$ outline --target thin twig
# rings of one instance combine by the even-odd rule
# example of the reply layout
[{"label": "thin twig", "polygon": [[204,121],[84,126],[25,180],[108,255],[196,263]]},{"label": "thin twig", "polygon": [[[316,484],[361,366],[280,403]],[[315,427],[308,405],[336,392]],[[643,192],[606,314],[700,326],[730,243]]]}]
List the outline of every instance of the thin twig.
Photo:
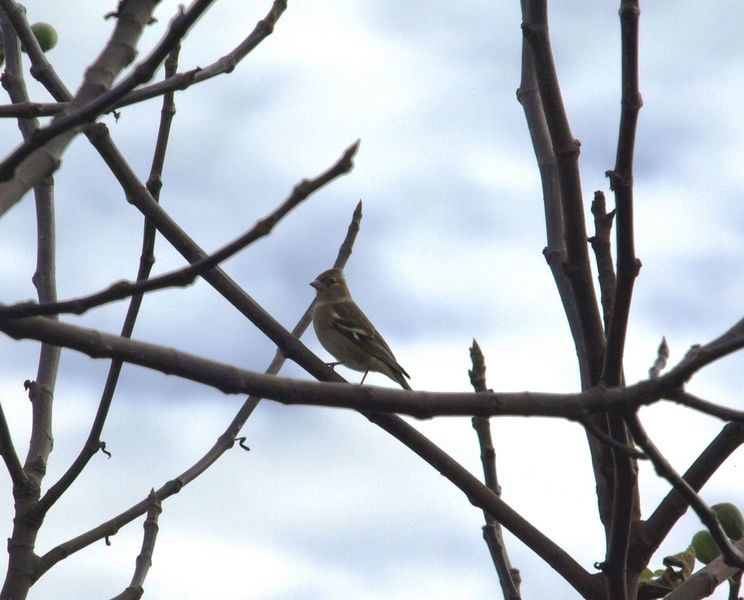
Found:
[{"label": "thin twig", "polygon": [[563,102],[553,59],[548,30],[546,0],[531,0],[526,3],[530,9],[523,14],[522,30],[532,50],[538,87],[555,156],[557,161],[558,177],[563,214],[563,225],[566,254],[565,270],[572,286],[577,306],[577,315],[580,320],[582,337],[577,349],[579,354],[585,354],[589,373],[585,387],[598,383],[604,354],[604,336],[596,296],[593,285],[588,251],[583,202],[578,164],[579,143],[572,134]]},{"label": "thin twig", "polygon": [[[78,107],[85,105],[110,87],[113,79],[136,56],[136,45],[155,8],[157,0],[130,0],[119,5],[119,17],[110,40],[94,63],[88,68],[83,82],[66,112],[74,113]],[[17,160],[18,153],[14,152],[0,164],[0,172],[4,172],[0,177],[0,216],[18,202],[26,191],[54,172],[61,163],[61,156],[80,129],[76,127],[64,132],[42,146],[35,149],[21,161]],[[35,57],[40,49],[35,41],[28,47],[26,36],[34,37],[26,20],[17,4],[11,0],[0,0],[0,4],[6,11],[30,56]],[[20,148],[27,148],[28,144],[24,143]],[[68,91],[64,99],[70,99]]]},{"label": "thin twig", "polygon": [[[219,75],[231,72],[244,57],[273,32],[273,28],[281,15],[287,8],[287,0],[276,0],[266,18],[262,19],[248,36],[232,51],[205,67],[197,67],[184,72],[173,74],[162,81],[135,89],[113,104],[110,111],[125,107],[175,91],[181,91]],[[53,116],[64,111],[69,103],[64,101],[53,103],[27,102],[0,106],[0,118],[14,117],[29,118],[40,116]]]},{"label": "thin twig", "polygon": [[689,349],[682,361],[662,377],[677,380],[678,387],[682,387],[696,372],[711,363],[744,347],[744,317],[722,335],[703,346],[695,345]]},{"label": "thin twig", "polygon": [[[218,438],[211,448],[195,463],[175,479],[164,484],[156,493],[157,498],[162,501],[177,493],[209,468],[228,450],[232,448],[240,431],[261,400],[260,395],[251,395],[244,402],[226,429]],[[144,500],[98,527],[60,545],[50,551],[40,559],[40,576],[65,557],[107,536],[115,534],[119,528],[141,515],[148,508]],[[342,269],[351,254],[358,232],[362,216],[362,204],[360,200],[355,209],[345,237],[340,247],[334,266]],[[299,338],[308,327],[312,319],[313,301],[293,329],[292,334]],[[266,371],[266,375],[277,375],[287,358],[278,350]]]},{"label": "thin twig", "polygon": [[277,223],[311,194],[341,173],[348,171],[360,142],[358,141],[349,147],[331,168],[315,178],[303,181],[295,186],[287,199],[266,217],[260,220],[249,230],[219,250],[196,261],[188,266],[151,279],[138,279],[136,283],[124,281],[118,282],[101,291],[87,296],[51,304],[38,304],[26,302],[8,306],[0,306],[0,318],[13,318],[38,315],[69,313],[81,314],[94,307],[131,296],[175,286],[183,287],[192,284],[196,278],[233,256],[261,238],[269,235]]},{"label": "thin twig", "polygon": [[587,418],[582,423],[589,433],[602,443],[614,449],[619,451],[629,457],[637,459],[648,459],[648,456],[643,452],[629,445],[623,444],[603,431],[591,420]]},{"label": "thin twig", "polygon": [[602,369],[602,380],[609,386],[620,385],[622,376],[622,365],[627,327],[634,282],[641,265],[635,254],[633,212],[633,158],[638,114],[642,104],[639,88],[638,27],[640,11],[637,0],[622,0],[619,13],[621,22],[622,86],[621,114],[615,168],[608,172],[611,188],[615,193],[617,250],[617,280],[607,335],[607,346]]},{"label": "thin twig", "polygon": [[668,394],[666,398],[682,405],[712,416],[728,421],[744,423],[744,411],[739,411],[704,400],[684,390],[677,389]]},{"label": "thin twig", "polygon": [[[92,458],[104,446],[100,438],[106,421],[124,362],[115,358],[110,366],[95,416],[85,444],[76,458],[57,482],[50,486],[34,510],[40,516],[45,514],[75,481]],[[172,121],[175,111],[172,94],[167,94],[163,100],[163,106],[148,184],[151,193],[157,202],[160,189],[160,180]],[[145,220],[137,279],[138,283],[147,281],[154,262],[155,228]],[[134,294],[129,303],[120,334],[124,338],[131,338],[143,299],[143,294]],[[166,61],[166,73],[177,68],[177,59],[180,46],[177,46]]]},{"label": "thin twig", "polygon": [[20,490],[26,488],[28,480],[15,450],[6,418],[0,402],[0,453],[5,463],[14,488]]},{"label": "thin twig", "polygon": [[[7,90],[12,101],[22,101],[28,98],[20,62],[20,54],[17,36],[4,12],[0,10],[0,29],[4,43],[4,49],[6,64],[6,68],[2,78],[2,84]],[[3,458],[14,486],[14,493],[28,495],[28,486],[29,480],[21,464],[13,443],[7,421],[0,403],[0,454]],[[38,124],[35,120],[19,119],[18,124],[24,138],[32,135]]]},{"label": "thin twig", "polygon": [[[138,64],[120,83],[101,93],[76,99],[69,110],[53,120],[51,124],[38,130],[33,139],[18,147],[0,163],[0,181],[6,181],[12,177],[16,168],[35,151],[57,137],[72,130],[85,123],[91,122],[139,84],[149,81],[170,52],[186,34],[191,27],[215,0],[196,0],[186,9],[180,8],[179,14],[172,20],[164,36],[145,60]],[[119,6],[120,11],[126,10],[127,2]],[[96,72],[93,67],[89,72]]]},{"label": "thin twig", "polygon": [[[676,489],[672,489],[660,503],[647,520],[641,523],[641,530],[632,543],[630,555],[637,563],[637,567],[643,568],[679,519],[688,509],[688,502]],[[684,478],[693,490],[699,491],[708,480],[720,467],[726,459],[744,443],[744,423],[728,423],[696,459],[684,474]]]},{"label": "thin twig", "polygon": [[[505,600],[520,600],[519,584],[521,580],[519,570],[512,567],[504,541],[501,526],[488,512],[483,512],[486,524],[483,528],[483,536],[488,548],[498,575],[501,587]],[[502,493],[498,482],[494,447],[488,417],[472,417],[472,424],[477,434],[479,444],[485,484],[493,493],[500,497]],[[487,392],[486,377],[486,368],[484,356],[478,344],[474,338],[470,351],[472,368],[469,372],[470,380],[475,392]]]},{"label": "thin twig", "polygon": [[692,486],[682,477],[678,474],[650,439],[644,429],[636,412],[626,418],[636,443],[643,448],[653,464],[657,473],[671,484],[684,498],[710,532],[712,536],[725,558],[727,563],[744,569],[744,554],[734,547],[723,530],[713,510],[705,504]]},{"label": "thin twig", "polygon": [[151,490],[147,500],[148,503],[147,516],[143,525],[144,533],[140,553],[136,560],[135,570],[129,586],[120,594],[114,597],[112,600],[137,600],[142,597],[144,591],[143,587],[148,571],[152,564],[152,558],[157,537],[158,531],[158,522],[159,516],[162,511],[161,503],[154,490]]},{"label": "thin twig", "polygon": [[603,320],[607,330],[611,313],[616,281],[611,249],[611,233],[615,210],[607,212],[605,197],[603,191],[595,191],[594,198],[592,202],[591,209],[594,219],[595,235],[588,239],[594,252],[600,286],[601,301],[603,312]]},{"label": "thin twig", "polygon": [[666,338],[662,336],[662,340],[657,350],[657,356],[652,366],[649,370],[649,379],[653,379],[658,377],[666,366],[669,356],[669,349]]}]

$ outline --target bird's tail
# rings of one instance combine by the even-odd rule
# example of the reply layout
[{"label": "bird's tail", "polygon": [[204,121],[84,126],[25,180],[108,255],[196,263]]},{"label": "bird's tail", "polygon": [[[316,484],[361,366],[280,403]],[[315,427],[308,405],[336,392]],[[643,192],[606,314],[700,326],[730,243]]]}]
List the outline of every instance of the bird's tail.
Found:
[{"label": "bird's tail", "polygon": [[405,390],[411,391],[412,389],[405,377],[401,372],[394,371],[394,380]]}]

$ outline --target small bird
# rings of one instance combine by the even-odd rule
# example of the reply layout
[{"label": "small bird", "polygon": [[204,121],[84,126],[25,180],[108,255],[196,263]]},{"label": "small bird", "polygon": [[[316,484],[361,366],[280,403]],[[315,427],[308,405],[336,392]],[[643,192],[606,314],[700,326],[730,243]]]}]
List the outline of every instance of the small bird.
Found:
[{"label": "small bird", "polygon": [[369,371],[380,372],[396,382],[406,390],[412,389],[405,378],[411,378],[397,361],[388,345],[369,320],[352,299],[342,271],[336,267],[322,272],[310,285],[316,289],[316,303],[314,309],[313,322],[317,337],[324,348],[338,360],[331,365],[342,364],[354,370],[365,372],[361,384]]}]

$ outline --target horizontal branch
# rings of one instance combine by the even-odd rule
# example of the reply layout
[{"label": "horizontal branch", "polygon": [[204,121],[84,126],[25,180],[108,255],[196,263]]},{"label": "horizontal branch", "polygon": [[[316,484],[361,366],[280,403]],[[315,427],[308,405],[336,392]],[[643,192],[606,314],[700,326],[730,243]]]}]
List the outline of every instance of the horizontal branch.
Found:
[{"label": "horizontal branch", "polygon": [[698,347],[687,355],[680,364],[659,378],[643,381],[624,388],[595,387],[581,393],[564,394],[527,392],[515,393],[436,393],[334,383],[324,383],[286,379],[257,373],[205,359],[169,348],[125,338],[40,317],[0,320],[0,330],[17,339],[32,339],[76,350],[95,358],[114,358],[211,386],[229,394],[243,393],[256,395],[286,404],[299,404],[398,413],[424,419],[440,416],[534,416],[557,417],[583,422],[587,416],[594,413],[623,411],[656,402],[681,386],[696,371],[711,362],[713,356],[722,356],[744,346],[744,334],[735,339],[728,337],[730,332],[706,346]]}]

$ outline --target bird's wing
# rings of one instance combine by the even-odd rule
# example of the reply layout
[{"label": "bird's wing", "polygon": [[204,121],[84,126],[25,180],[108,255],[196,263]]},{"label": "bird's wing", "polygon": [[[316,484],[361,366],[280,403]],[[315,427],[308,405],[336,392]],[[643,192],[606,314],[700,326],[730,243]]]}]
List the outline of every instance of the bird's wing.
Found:
[{"label": "bird's wing", "polygon": [[367,352],[393,369],[410,377],[400,364],[396,360],[389,346],[362,312],[356,305],[350,302],[344,302],[335,304],[334,311],[333,327],[338,331],[357,344]]}]

